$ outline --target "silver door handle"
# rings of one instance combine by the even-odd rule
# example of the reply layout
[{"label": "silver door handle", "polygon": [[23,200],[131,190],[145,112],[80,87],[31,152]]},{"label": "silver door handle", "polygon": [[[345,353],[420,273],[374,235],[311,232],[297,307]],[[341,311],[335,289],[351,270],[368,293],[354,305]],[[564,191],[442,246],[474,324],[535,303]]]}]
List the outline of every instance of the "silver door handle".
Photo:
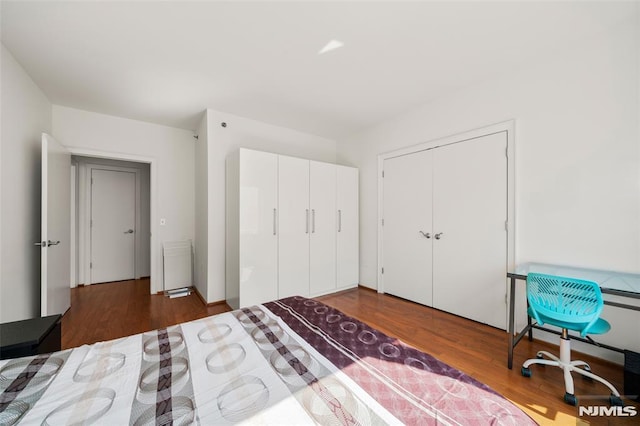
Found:
[{"label": "silver door handle", "polygon": [[435,234],[434,237],[435,239],[439,240],[443,234],[442,232]]},{"label": "silver door handle", "polygon": [[431,237],[430,233],[424,233],[423,231],[419,231],[419,233],[423,235],[425,238],[430,239]]},{"label": "silver door handle", "polygon": [[48,240],[47,242],[47,246],[54,246],[60,244],[60,241],[59,240],[55,241]]},{"label": "silver door handle", "polygon": [[124,234],[130,234],[134,233],[134,230],[132,229],[128,229],[130,230],[124,231]]},{"label": "silver door handle", "polygon": [[309,209],[306,209],[306,229],[305,233],[308,234],[309,232]]},{"label": "silver door handle", "polygon": [[338,210],[338,232],[341,232],[341,210]]},{"label": "silver door handle", "polygon": [[312,209],[312,233],[315,233],[315,209]]},{"label": "silver door handle", "polygon": [[45,241],[40,241],[33,244],[36,246],[45,247],[47,247],[47,242]]},{"label": "silver door handle", "polygon": [[277,211],[275,207],[273,210],[273,235],[276,235],[276,219]]}]

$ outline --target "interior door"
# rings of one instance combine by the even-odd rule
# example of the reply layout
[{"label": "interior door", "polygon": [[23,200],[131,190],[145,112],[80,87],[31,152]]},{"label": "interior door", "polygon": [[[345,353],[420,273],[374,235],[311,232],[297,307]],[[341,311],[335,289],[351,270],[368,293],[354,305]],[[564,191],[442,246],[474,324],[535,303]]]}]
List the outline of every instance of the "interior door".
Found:
[{"label": "interior door", "polygon": [[333,291],[336,287],[336,166],[332,164],[310,161],[310,205],[311,213],[310,224],[311,228],[310,235],[310,292],[311,296]]},{"label": "interior door", "polygon": [[384,270],[383,279],[385,292],[429,306],[432,305],[432,159],[432,150],[428,150],[384,160],[383,213],[384,222],[383,227],[383,266]]},{"label": "interior door", "polygon": [[337,228],[337,260],[336,264],[337,270],[337,288],[359,285],[359,221],[358,172],[357,168],[337,166],[337,177],[336,192],[338,221]]},{"label": "interior door", "polygon": [[309,160],[283,156],[278,156],[278,222],[279,226],[278,247],[278,297],[282,298],[295,295],[309,296],[309,246],[310,224],[309,189]]},{"label": "interior door", "polygon": [[41,315],[45,316],[64,313],[70,306],[70,217],[70,204],[71,196],[70,181],[71,159],[70,153],[51,136],[43,133],[42,137],[41,186],[41,241],[37,243],[41,248]]},{"label": "interior door", "polygon": [[433,307],[500,328],[506,329],[506,299],[507,233],[505,227],[507,216],[507,160],[506,156],[507,138],[506,131],[463,142],[448,145],[434,150],[433,214],[434,250],[433,255],[434,273]]},{"label": "interior door", "polygon": [[91,178],[91,283],[97,283],[135,279],[135,232],[136,214],[135,210],[136,192],[136,174],[131,172],[96,169],[92,169]]}]

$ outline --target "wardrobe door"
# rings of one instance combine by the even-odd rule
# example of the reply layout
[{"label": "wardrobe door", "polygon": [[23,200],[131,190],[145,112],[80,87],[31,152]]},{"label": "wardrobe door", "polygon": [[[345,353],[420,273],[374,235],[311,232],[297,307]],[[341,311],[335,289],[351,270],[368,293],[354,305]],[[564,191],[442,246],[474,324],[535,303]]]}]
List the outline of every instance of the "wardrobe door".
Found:
[{"label": "wardrobe door", "polygon": [[385,292],[426,305],[432,306],[432,150],[428,150],[384,160],[383,213],[383,283]]},{"label": "wardrobe door", "polygon": [[337,288],[358,286],[359,281],[359,216],[358,207],[359,203],[358,192],[358,168],[337,166],[336,173],[337,228],[336,257]]},{"label": "wardrobe door", "polygon": [[240,307],[266,302],[277,298],[277,256],[278,250],[277,227],[277,199],[278,157],[274,154],[248,150],[240,150],[240,160],[239,235],[240,239],[239,256],[239,279]]},{"label": "wardrobe door", "polygon": [[310,161],[310,227],[310,265],[309,272],[310,292],[312,296],[333,291],[336,287],[336,166],[332,164]]},{"label": "wardrobe door", "polygon": [[293,157],[279,156],[278,175],[278,262],[278,299],[294,295],[309,296],[309,244],[310,222],[309,193],[309,161]]},{"label": "wardrobe door", "polygon": [[464,142],[448,145],[434,150],[433,232],[435,237],[433,244],[434,271],[433,276],[433,307],[500,328],[506,329],[506,290],[507,234],[505,228],[507,217],[507,160],[506,156],[507,138],[506,131]]}]

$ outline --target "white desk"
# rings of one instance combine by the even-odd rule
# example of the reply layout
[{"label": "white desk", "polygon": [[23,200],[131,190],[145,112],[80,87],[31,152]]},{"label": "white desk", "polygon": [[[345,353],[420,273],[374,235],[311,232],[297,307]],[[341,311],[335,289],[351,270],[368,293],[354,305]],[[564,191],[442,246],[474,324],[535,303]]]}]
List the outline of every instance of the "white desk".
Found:
[{"label": "white desk", "polygon": [[[517,266],[513,272],[508,272],[507,276],[510,280],[510,292],[508,338],[508,369],[512,368],[514,348],[525,334],[529,334],[529,340],[532,340],[532,329],[535,328],[559,334],[557,331],[542,327],[531,323],[532,318],[528,317],[528,324],[518,335],[514,337],[515,319],[515,288],[517,279],[526,281],[528,274],[532,272],[587,280],[595,282],[599,285],[603,294],[607,294],[636,299],[640,299],[640,274],[636,274],[581,268],[539,263],[525,263]],[[605,300],[604,304],[621,308],[640,311],[640,306],[632,305]],[[624,350],[599,343],[598,346],[620,352]],[[593,341],[572,336],[571,338],[595,345]]]}]

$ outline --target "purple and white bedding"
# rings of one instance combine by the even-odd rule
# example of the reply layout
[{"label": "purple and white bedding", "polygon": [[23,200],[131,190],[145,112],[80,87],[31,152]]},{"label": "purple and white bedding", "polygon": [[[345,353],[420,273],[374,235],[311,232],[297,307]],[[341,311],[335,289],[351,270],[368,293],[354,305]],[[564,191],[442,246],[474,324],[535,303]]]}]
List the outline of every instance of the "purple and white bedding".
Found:
[{"label": "purple and white bedding", "polygon": [[319,302],[299,297],[292,297],[133,336],[39,356],[0,361],[0,425],[27,424],[54,425],[65,424],[154,425],[221,424],[374,424],[458,424],[471,425],[502,424],[525,425],[534,423],[525,413],[485,385],[447,365]]}]

